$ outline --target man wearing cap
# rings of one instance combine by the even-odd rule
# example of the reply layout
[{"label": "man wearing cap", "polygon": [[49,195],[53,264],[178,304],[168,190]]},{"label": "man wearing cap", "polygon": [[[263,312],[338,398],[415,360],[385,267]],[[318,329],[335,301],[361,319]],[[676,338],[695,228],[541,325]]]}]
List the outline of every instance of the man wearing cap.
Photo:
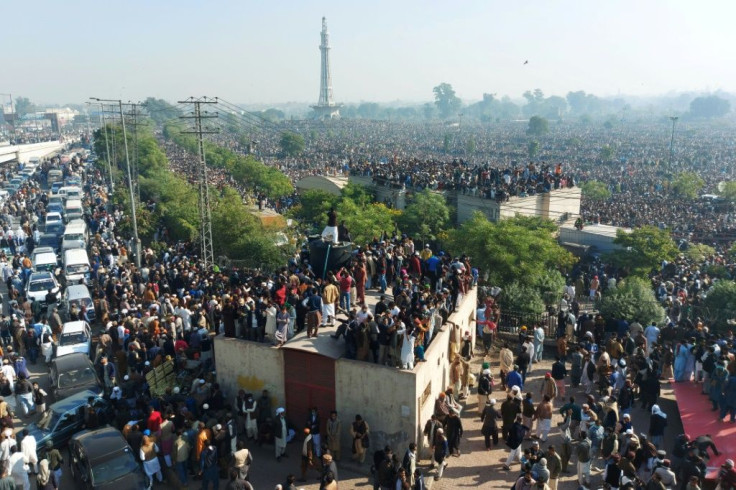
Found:
[{"label": "man wearing cap", "polygon": [[540,391],[543,396],[547,396],[550,400],[554,400],[558,394],[557,386],[555,382],[552,378],[552,372],[547,372],[542,382],[542,386]]},{"label": "man wearing cap", "polygon": [[481,415],[481,417],[493,388],[493,380],[489,363],[483,362],[481,374],[478,380],[478,410]]},{"label": "man wearing cap", "polygon": [[53,442],[49,440],[45,443],[46,453],[45,457],[48,461],[49,465],[49,469],[54,475],[56,482],[60,482],[62,475],[62,465],[64,461],[59,450],[54,448]]},{"label": "man wearing cap", "polygon": [[658,458],[661,462],[655,463],[655,467],[654,474],[658,475],[666,490],[673,490],[677,484],[677,479],[675,474],[671,467],[671,461],[663,457],[667,454],[666,453],[660,456],[658,450]]},{"label": "man wearing cap", "polygon": [[287,458],[286,449],[288,430],[287,423],[285,417],[285,409],[281,407],[276,409],[276,419],[274,424],[275,448],[275,454],[277,461],[280,461],[282,456]]},{"label": "man wearing cap", "polygon": [[517,415],[515,420],[509,431],[506,441],[506,445],[510,448],[510,452],[506,461],[502,468],[507,471],[510,469],[510,465],[520,458],[522,447],[522,443],[529,430],[529,428],[523,425],[522,422],[521,415]]}]

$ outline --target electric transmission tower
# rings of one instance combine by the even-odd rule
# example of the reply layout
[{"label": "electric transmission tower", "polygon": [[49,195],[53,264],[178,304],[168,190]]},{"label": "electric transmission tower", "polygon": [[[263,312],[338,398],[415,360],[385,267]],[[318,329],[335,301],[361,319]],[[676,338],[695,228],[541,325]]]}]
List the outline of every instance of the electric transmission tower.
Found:
[{"label": "electric transmission tower", "polygon": [[200,166],[198,175],[201,252],[204,267],[207,268],[214,264],[214,252],[212,232],[212,225],[208,183],[208,175],[204,147],[203,135],[216,133],[219,131],[203,129],[202,120],[219,117],[216,113],[209,113],[201,110],[201,104],[217,104],[217,98],[202,97],[198,99],[191,97],[184,101],[179,101],[180,104],[193,104],[194,108],[192,115],[179,116],[183,119],[192,119],[194,123],[194,129],[182,133],[196,134],[198,139]]}]

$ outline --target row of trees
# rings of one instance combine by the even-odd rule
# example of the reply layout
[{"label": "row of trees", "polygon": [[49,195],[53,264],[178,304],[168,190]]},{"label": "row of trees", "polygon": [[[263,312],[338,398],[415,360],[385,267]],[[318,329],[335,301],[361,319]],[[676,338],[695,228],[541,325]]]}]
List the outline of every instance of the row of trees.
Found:
[{"label": "row of trees", "polygon": [[[228,149],[211,142],[204,141],[206,162],[210,166],[227,170],[235,179],[238,183],[252,189],[257,192],[262,192],[270,198],[275,199],[289,195],[293,192],[293,186],[287,176],[275,168],[267,166],[257,160],[251,155],[240,155]],[[194,155],[199,152],[197,139],[191,135],[182,133],[183,127],[179,122],[170,121],[164,124],[164,136]]]},{"label": "row of trees", "polygon": [[[140,131],[138,137],[138,182],[142,202],[156,202],[155,210],[151,211],[140,203],[137,208],[137,215],[139,235],[144,243],[151,244],[159,227],[164,227],[170,240],[196,241],[199,235],[198,190],[185,179],[170,170],[167,157],[148,127]],[[210,188],[213,236],[217,237],[214,243],[216,256],[224,255],[254,267],[277,267],[282,265],[291,253],[288,247],[276,247],[274,230],[265,228],[258,219],[249,212],[240,195],[235,189],[226,186],[220,189]],[[105,139],[108,134],[112,144],[122,148],[122,132],[119,127],[110,125],[107,132],[100,130],[95,133],[95,149],[99,155],[105,155],[106,147]],[[118,184],[116,193],[113,197],[115,203],[121,205],[125,210],[129,209],[129,195],[126,191],[123,179],[124,157],[120,153],[118,161],[113,163]],[[129,216],[120,223],[122,233],[129,232],[132,225]],[[100,159],[99,164],[102,171],[107,172],[107,162]],[[133,147],[132,137],[129,133],[129,147]]]}]

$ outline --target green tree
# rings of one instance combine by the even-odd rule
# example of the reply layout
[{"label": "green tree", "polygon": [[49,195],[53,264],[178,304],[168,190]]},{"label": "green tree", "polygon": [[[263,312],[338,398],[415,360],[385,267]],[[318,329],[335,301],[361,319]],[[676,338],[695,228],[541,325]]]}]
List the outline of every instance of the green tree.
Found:
[{"label": "green tree", "polygon": [[422,192],[416,194],[411,202],[402,213],[398,221],[401,230],[410,235],[418,238],[424,241],[430,241],[435,240],[439,232],[443,230],[448,226],[450,219],[450,210],[443,195],[425,188]]},{"label": "green tree", "polygon": [[351,234],[352,241],[359,245],[364,245],[371,241],[374,237],[378,237],[383,233],[393,233],[395,226],[394,215],[397,214],[381,203],[375,203],[362,206],[350,199],[343,198],[337,207],[338,217],[340,221],[344,222]]},{"label": "green tree", "polygon": [[676,175],[672,180],[670,184],[672,190],[678,197],[691,200],[696,198],[705,184],[704,180],[700,176],[693,172],[683,172]]},{"label": "green tree", "polygon": [[736,181],[728,181],[723,183],[723,184],[719,189],[719,195],[725,199],[731,202],[736,202]]},{"label": "green tree", "polygon": [[475,136],[471,134],[467,141],[466,146],[466,153],[470,155],[471,155],[475,154],[477,147]]},{"label": "green tree", "polygon": [[284,264],[293,253],[293,247],[289,246],[280,247],[275,244],[275,238],[271,232],[262,231],[257,233],[251,233],[242,236],[227,255],[230,259],[240,261],[245,267],[260,268],[267,271],[273,271],[283,266]]},{"label": "green tree", "polygon": [[325,226],[327,219],[327,214],[331,208],[337,206],[340,200],[340,197],[321,190],[308,190],[300,194],[300,205],[293,207],[290,211],[290,216],[303,222],[309,224],[315,224],[319,226]]},{"label": "green tree", "polygon": [[433,91],[435,99],[435,104],[439,111],[442,118],[447,118],[457,113],[461,107],[462,103],[459,97],[457,97],[453,87],[447,83],[442,83],[432,89]]},{"label": "green tree", "polygon": [[503,286],[499,301],[502,311],[516,315],[521,317],[520,321],[524,321],[523,317],[527,315],[533,317],[540,315],[545,311],[545,304],[538,289],[528,284],[524,284],[514,281]]},{"label": "green tree", "polygon": [[534,159],[537,155],[539,151],[540,145],[538,141],[536,140],[531,140],[533,141],[529,141],[527,151],[528,149],[528,155],[529,159]]},{"label": "green tree", "polygon": [[260,113],[261,117],[273,123],[285,120],[285,113],[282,111],[274,108],[270,108]]},{"label": "green tree", "polygon": [[615,151],[613,147],[607,144],[600,149],[599,156],[602,161],[608,162],[612,160],[615,154]]},{"label": "green tree", "polygon": [[667,230],[663,230],[653,226],[644,226],[628,233],[619,228],[614,243],[622,248],[609,253],[608,260],[613,264],[628,270],[633,274],[644,277],[653,270],[658,269],[663,260],[672,261],[678,256],[679,250]]},{"label": "green tree", "polygon": [[213,243],[215,256],[231,254],[233,249],[243,236],[260,233],[261,225],[257,218],[246,208],[239,193],[232,188],[226,186],[218,197],[214,188],[210,190],[210,197],[217,196],[211,201],[212,234],[216,238]]},{"label": "green tree", "polygon": [[736,318],[736,282],[729,280],[718,280],[709,290],[707,295],[704,300],[704,305],[707,310],[707,320],[710,320],[718,330],[723,330],[732,328],[727,322]]},{"label": "green tree", "polygon": [[594,180],[583,183],[581,187],[582,195],[588,199],[595,201],[605,201],[611,197],[611,192],[606,184],[602,182]]},{"label": "green tree", "polygon": [[644,325],[654,322],[661,323],[665,317],[665,311],[656,299],[650,283],[643,279],[633,277],[620,281],[615,289],[606,291],[596,303],[596,306],[603,317],[607,319],[622,319],[630,321],[637,321]]},{"label": "green tree", "polygon": [[18,119],[28,114],[36,112],[36,106],[28,98],[24,97],[16,97],[14,104],[14,109]]},{"label": "green tree", "polygon": [[529,121],[527,132],[528,135],[536,137],[539,137],[545,134],[549,131],[549,124],[547,119],[543,117],[539,116],[532,116]]},{"label": "green tree", "polygon": [[361,185],[349,182],[341,191],[341,197],[344,199],[348,199],[363,207],[373,202],[375,197],[369,188]]},{"label": "green tree", "polygon": [[492,223],[480,212],[476,212],[471,219],[449,233],[448,248],[455,254],[467,253],[481,269],[488,272],[489,283],[502,287],[515,281],[522,285],[539,286],[538,276],[551,269],[566,268],[574,264],[575,258],[557,243],[555,236],[558,227],[551,221],[536,217],[525,217],[519,216]]},{"label": "green tree", "polygon": [[712,247],[705,244],[699,243],[690,243],[686,251],[685,250],[685,255],[691,262],[699,264],[703,262],[707,258],[713,256],[715,253],[715,249]]},{"label": "green tree", "polygon": [[182,110],[162,99],[157,99],[152,97],[148,97],[143,104],[151,118],[156,124],[162,124],[165,122],[176,119],[182,115]]},{"label": "green tree", "polygon": [[281,134],[280,143],[281,150],[287,155],[292,157],[301,154],[304,150],[305,144],[304,137],[299,134],[287,131]]},{"label": "green tree", "polygon": [[690,104],[690,116],[698,118],[712,118],[724,116],[730,112],[730,102],[726,99],[713,95],[709,96],[697,97]]}]

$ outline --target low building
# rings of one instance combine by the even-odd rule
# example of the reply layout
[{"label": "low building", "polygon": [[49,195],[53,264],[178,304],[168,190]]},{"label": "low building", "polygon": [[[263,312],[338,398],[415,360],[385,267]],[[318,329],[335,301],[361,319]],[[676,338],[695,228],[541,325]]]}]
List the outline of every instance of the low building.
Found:
[{"label": "low building", "polygon": [[344,177],[330,176],[315,176],[302,177],[302,179],[295,183],[295,187],[298,192],[302,193],[308,190],[319,190],[338,196],[340,195],[342,190],[348,183],[348,178]]},{"label": "low building", "polygon": [[450,339],[455,336],[459,342],[463,335],[453,336],[451,330],[470,331],[473,336],[477,296],[473,288],[434,338],[425,354],[426,362],[419,363],[410,371],[344,358],[344,341],[337,341],[329,336],[334,330],[324,331],[316,338],[307,338],[303,331],[279,349],[266,344],[221,336],[215,337],[215,351],[218,381],[229,397],[234,397],[240,389],[259,395],[266,388],[272,397],[272,407],[286,407],[287,420],[300,433],[311,407],[317,406],[324,426],[331,410],[336,410],[342,421],[342,449],[344,454],[350,454],[351,442],[349,428],[356,414],[360,414],[367,422],[371,430],[371,454],[375,448],[381,448],[388,444],[400,451],[404,451],[410,442],[416,442],[421,449],[423,442],[423,426],[433,413],[435,400],[449,385],[449,357]]},{"label": "low building", "polygon": [[621,247],[613,242],[616,237],[619,229],[630,234],[631,229],[599,224],[593,225],[585,225],[583,229],[579,230],[569,223],[562,226],[559,231],[559,240],[560,244],[569,248],[583,252],[589,252],[604,253],[613,251]]}]

